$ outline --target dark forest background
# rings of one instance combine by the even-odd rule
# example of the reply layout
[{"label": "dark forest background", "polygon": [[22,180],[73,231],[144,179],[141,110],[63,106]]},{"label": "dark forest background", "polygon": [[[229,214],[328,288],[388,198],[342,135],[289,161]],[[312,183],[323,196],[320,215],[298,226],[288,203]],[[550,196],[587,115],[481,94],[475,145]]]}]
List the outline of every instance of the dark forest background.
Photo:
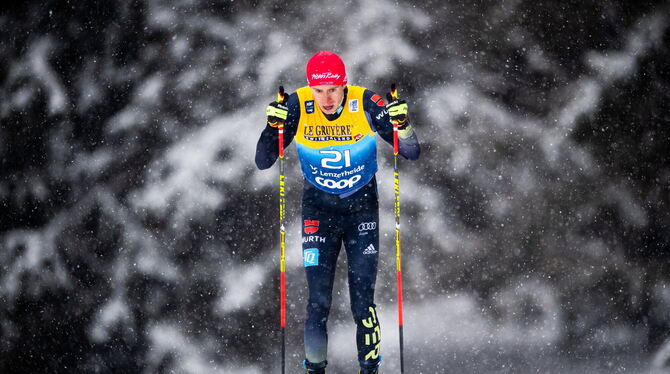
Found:
[{"label": "dark forest background", "polygon": [[[44,1],[9,2],[0,8],[0,373],[262,373],[279,371],[277,170],[257,171],[253,162],[256,141],[264,125],[264,109],[281,83],[291,91],[305,84],[304,64],[316,50],[338,51],[347,65],[350,82],[384,93],[394,81],[407,101],[424,150],[420,162],[401,162],[405,300],[405,366],[413,372],[505,373],[666,372],[670,358],[670,6],[667,1],[342,1],[265,1],[158,0]],[[382,254],[377,294],[382,324],[385,373],[398,371],[390,148],[380,144]],[[299,204],[302,183],[293,146],[288,152],[288,202],[289,372],[297,372],[301,359],[305,288],[300,259]],[[341,270],[330,323],[332,372],[354,371],[353,328]]]}]

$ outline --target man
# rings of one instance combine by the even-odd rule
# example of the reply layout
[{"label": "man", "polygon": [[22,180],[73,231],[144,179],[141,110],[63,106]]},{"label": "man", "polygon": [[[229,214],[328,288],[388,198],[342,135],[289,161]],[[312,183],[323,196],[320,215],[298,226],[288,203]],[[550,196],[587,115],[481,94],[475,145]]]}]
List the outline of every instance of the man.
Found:
[{"label": "man", "polygon": [[399,153],[406,158],[416,161],[420,153],[419,143],[407,117],[408,107],[404,101],[396,100],[387,105],[379,95],[362,87],[348,85],[344,62],[335,53],[322,51],[312,56],[306,66],[308,86],[299,89],[279,102],[272,102],[267,109],[267,124],[257,144],[256,163],[260,170],[272,167],[278,156],[278,124],[284,123],[285,148],[295,136],[301,166],[305,179],[302,202],[303,242],[303,258],[309,291],[304,334],[305,356],[304,366],[308,373],[324,374],[327,363],[327,321],[331,305],[334,276],[339,251],[343,243],[347,255],[349,289],[352,311],[357,328],[356,339],[361,374],[377,374],[380,361],[380,328],[374,302],[374,291],[379,253],[378,198],[375,174],[377,170],[376,133],[392,146],[393,142],[393,120],[399,124]]}]

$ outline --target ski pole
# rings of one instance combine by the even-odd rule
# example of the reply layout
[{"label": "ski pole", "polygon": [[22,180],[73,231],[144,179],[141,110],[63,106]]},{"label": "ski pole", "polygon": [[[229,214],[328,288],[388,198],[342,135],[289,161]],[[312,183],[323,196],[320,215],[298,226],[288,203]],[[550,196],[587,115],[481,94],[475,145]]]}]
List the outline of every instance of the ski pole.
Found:
[{"label": "ski pole", "polygon": [[[286,296],[285,273],[285,229],[284,222],[286,210],[285,207],[285,185],[284,162],[284,122],[280,121],[278,125],[278,135],[279,169],[279,210],[280,232],[280,315],[281,337],[281,373],[285,374],[285,364],[286,340],[285,336],[286,318]],[[279,86],[277,101],[283,104],[286,100],[283,86]]]},{"label": "ski pole", "polygon": [[[393,141],[394,163],[394,190],[395,200],[394,205],[395,209],[395,236],[396,258],[397,297],[398,301],[398,315],[399,337],[400,365],[400,373],[404,374],[403,334],[403,320],[402,287],[401,245],[400,238],[400,191],[398,165],[399,142],[398,137],[398,123],[393,121]],[[396,85],[392,84],[390,93],[393,100],[398,100],[398,95]]]}]

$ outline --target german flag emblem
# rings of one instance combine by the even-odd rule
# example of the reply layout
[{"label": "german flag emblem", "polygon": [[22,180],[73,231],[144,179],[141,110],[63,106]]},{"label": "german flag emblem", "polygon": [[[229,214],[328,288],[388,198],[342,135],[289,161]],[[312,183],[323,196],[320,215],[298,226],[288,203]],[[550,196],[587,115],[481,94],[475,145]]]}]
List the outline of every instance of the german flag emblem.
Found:
[{"label": "german flag emblem", "polygon": [[312,234],[316,233],[319,229],[319,220],[304,220],[304,230],[305,234]]}]

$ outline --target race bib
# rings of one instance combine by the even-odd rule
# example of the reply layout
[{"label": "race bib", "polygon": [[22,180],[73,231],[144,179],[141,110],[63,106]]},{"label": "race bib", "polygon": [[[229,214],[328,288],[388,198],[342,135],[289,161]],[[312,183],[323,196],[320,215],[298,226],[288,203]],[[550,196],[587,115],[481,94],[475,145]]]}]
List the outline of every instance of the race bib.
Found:
[{"label": "race bib", "polygon": [[321,111],[316,102],[309,87],[303,87],[297,91],[301,106],[300,120],[295,138],[297,145],[298,155],[305,178],[316,187],[326,192],[339,195],[354,191],[366,185],[373,177],[377,170],[377,151],[376,134],[372,129],[365,113],[360,107],[365,89],[357,86],[349,86],[346,101],[340,117],[330,122]]},{"label": "race bib", "polygon": [[315,186],[323,191],[335,194],[343,194],[360,188],[369,182],[377,171],[376,146],[376,139],[372,136],[367,136],[354,144],[334,145],[319,149],[314,149],[298,144],[298,149],[302,170],[306,179]]}]

